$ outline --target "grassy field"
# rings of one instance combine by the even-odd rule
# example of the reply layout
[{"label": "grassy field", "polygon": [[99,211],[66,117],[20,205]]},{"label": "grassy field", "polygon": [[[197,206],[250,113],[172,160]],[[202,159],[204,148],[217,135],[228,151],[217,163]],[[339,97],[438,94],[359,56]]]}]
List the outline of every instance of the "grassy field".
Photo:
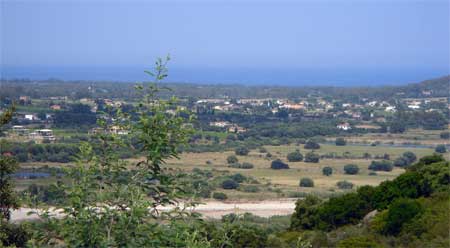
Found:
[{"label": "grassy field", "polygon": [[[445,132],[442,130],[432,130],[414,129],[410,129],[405,132],[397,134],[383,133],[370,133],[362,135],[352,136],[346,138],[348,142],[357,143],[363,143],[370,144],[374,142],[388,143],[401,144],[409,143],[410,144],[417,144],[434,146],[440,144],[449,144],[450,141],[439,137],[440,133]],[[327,139],[334,142],[334,137]]]},{"label": "grassy field", "polygon": [[[265,153],[260,153],[254,150],[246,156],[237,156],[240,162],[248,162],[254,164],[254,169],[238,169],[228,167],[226,160],[227,156],[235,154],[231,151],[223,152],[189,153],[182,154],[180,160],[173,159],[168,161],[168,166],[172,168],[177,168],[188,171],[194,168],[209,169],[213,169],[221,171],[226,170],[232,173],[241,173],[245,175],[254,177],[263,183],[270,183],[271,187],[279,189],[283,192],[315,192],[321,194],[336,192],[340,191],[335,184],[339,181],[346,180],[352,182],[355,186],[370,185],[378,185],[380,182],[393,179],[405,170],[397,168],[390,172],[379,172],[375,175],[369,175],[369,171],[367,168],[371,160],[361,159],[322,159],[319,163],[289,162],[290,169],[286,170],[276,170],[270,169],[270,164],[273,158],[269,159],[265,158]],[[315,151],[316,153],[323,154],[334,152],[338,153],[349,152],[353,155],[361,155],[366,152],[372,155],[382,155],[386,153],[394,159],[406,151],[412,151],[419,157],[434,153],[433,150],[428,148],[410,148],[371,146],[356,146],[350,145],[346,146],[322,145],[320,149]],[[299,148],[304,155],[307,151],[298,146],[292,145],[290,146],[267,146],[265,147],[273,156],[286,161],[286,155],[290,152],[294,151]],[[247,193],[226,191],[228,194],[237,199],[244,197],[249,199],[258,198],[265,199],[270,198],[287,196],[283,194],[271,192]],[[358,165],[360,170],[359,175],[350,175],[344,174],[344,166],[351,163]],[[303,188],[298,186],[299,180],[304,177],[309,177],[313,179],[315,184],[315,188]],[[322,167],[329,166],[333,168],[333,175],[329,177],[322,175]]]},{"label": "grassy field", "polygon": [[[254,164],[254,169],[240,169],[228,167],[226,159],[229,155],[234,155],[234,151],[194,153],[184,153],[180,155],[180,159],[171,159],[167,161],[166,167],[187,171],[191,171],[195,168],[214,171],[215,176],[225,173],[238,173],[255,178],[259,181],[260,192],[251,193],[235,190],[228,190],[216,189],[227,194],[231,200],[259,200],[288,197],[310,192],[326,196],[338,192],[343,192],[335,186],[338,181],[346,180],[353,183],[356,187],[364,185],[377,185],[383,181],[393,179],[405,170],[397,168],[390,172],[378,172],[374,175],[369,175],[368,166],[372,159],[321,159],[319,163],[288,162],[290,169],[284,170],[276,170],[270,169],[271,160],[279,158],[286,162],[287,154],[298,149],[305,155],[308,151],[301,146],[291,145],[282,146],[265,146],[266,150],[274,156],[270,159],[266,158],[266,153],[261,153],[257,150],[253,150],[246,156],[237,156],[240,163],[247,162]],[[322,144],[320,149],[314,151],[319,154],[336,153],[340,155],[346,152],[357,157],[367,153],[373,156],[388,153],[393,160],[406,151],[412,151],[419,157],[434,153],[432,148],[412,148],[377,146],[366,146],[356,145],[338,146],[327,144]],[[346,164],[357,164],[361,171],[356,175],[346,175],[343,169]],[[18,180],[17,188],[24,189],[29,183],[46,184],[53,180],[47,182],[43,179],[36,180]],[[311,188],[299,187],[299,180],[304,177],[308,177],[314,180],[315,187]],[[22,167],[61,166],[56,163],[24,163]],[[322,169],[325,165],[333,168],[333,174],[327,177],[322,174]],[[137,161],[131,158],[130,162]]]}]

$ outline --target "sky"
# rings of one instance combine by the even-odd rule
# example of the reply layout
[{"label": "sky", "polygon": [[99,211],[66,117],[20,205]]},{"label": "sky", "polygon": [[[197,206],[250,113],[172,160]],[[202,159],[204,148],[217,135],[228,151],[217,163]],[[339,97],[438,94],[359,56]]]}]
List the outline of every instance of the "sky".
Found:
[{"label": "sky", "polygon": [[[27,76],[25,68],[54,68],[44,70],[45,76],[62,75],[56,68],[112,68],[142,68],[151,66],[155,58],[171,54],[171,67],[177,69],[177,80],[186,81],[193,77],[189,72],[200,73],[202,68],[210,73],[212,81],[219,80],[213,71],[242,71],[234,80],[253,81],[261,80],[257,73],[269,70],[280,72],[284,70],[313,71],[335,71],[339,69],[350,71],[344,78],[350,78],[354,71],[377,71],[382,70],[397,71],[427,72],[420,77],[441,76],[448,73],[450,62],[450,0],[428,0],[424,1],[404,0],[320,0],[276,1],[236,0],[182,1],[168,0],[162,1],[110,0],[79,1],[59,0],[0,0],[1,4],[1,58],[2,74],[9,76]],[[80,79],[94,73],[76,74]],[[252,73],[248,75],[241,70],[247,70]],[[207,76],[201,80],[209,81]]]}]

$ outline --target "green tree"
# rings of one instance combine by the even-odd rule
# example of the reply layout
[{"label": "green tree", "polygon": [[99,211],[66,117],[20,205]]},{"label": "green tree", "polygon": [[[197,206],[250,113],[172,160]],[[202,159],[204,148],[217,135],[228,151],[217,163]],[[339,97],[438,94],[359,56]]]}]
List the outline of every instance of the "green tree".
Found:
[{"label": "green tree", "polygon": [[[133,120],[119,109],[114,117],[114,125],[130,131],[130,136],[135,138],[140,145],[137,152],[143,155],[143,159],[133,164],[119,158],[115,151],[121,147],[127,147],[123,135],[117,135],[101,132],[89,143],[82,143],[75,167],[67,169],[68,183],[64,185],[67,193],[67,205],[63,210],[63,217],[59,219],[52,218],[51,212],[47,211],[41,215],[46,225],[35,236],[36,246],[53,245],[52,241],[56,239],[62,240],[69,247],[161,247],[188,246],[194,242],[205,242],[196,239],[195,230],[189,229],[193,225],[183,224],[187,221],[194,222],[196,218],[176,205],[181,199],[187,208],[196,203],[189,200],[192,195],[184,190],[188,187],[184,174],[170,173],[163,169],[164,161],[170,158],[178,158],[179,147],[185,145],[192,132],[189,115],[182,115],[182,110],[176,107],[177,98],[170,98],[165,100],[158,97],[162,89],[156,85],[167,76],[166,60],[158,59],[154,72],[146,72],[155,78],[154,84],[136,86],[138,93],[142,98],[136,107]],[[111,124],[102,119],[97,122],[102,130],[107,130]],[[156,209],[161,206],[172,206],[173,210],[161,213]],[[168,110],[176,111],[169,114]]]},{"label": "green tree", "polygon": [[344,138],[340,137],[339,137],[337,138],[336,138],[335,142],[336,146],[344,146],[348,143],[347,142]]},{"label": "green tree", "polygon": [[283,162],[279,159],[277,159],[271,162],[271,169],[289,169],[289,168],[288,164],[287,164]]},{"label": "green tree", "polygon": [[359,167],[357,165],[353,164],[349,164],[344,166],[344,170],[345,174],[352,175],[354,175],[358,174],[359,170]]},{"label": "green tree", "polygon": [[333,169],[331,167],[327,166],[328,167],[324,167],[322,170],[323,175],[327,176],[331,176],[333,172]]},{"label": "green tree", "polygon": [[394,201],[388,209],[388,213],[385,217],[385,224],[382,231],[385,234],[392,235],[396,235],[400,232],[403,225],[414,218],[423,211],[422,207],[416,200],[410,199],[401,198]]},{"label": "green tree", "polygon": [[310,152],[306,154],[305,157],[304,161],[310,163],[318,163],[320,159],[320,156],[317,154],[313,152]]},{"label": "green tree", "polygon": [[446,146],[441,144],[442,145],[437,145],[435,149],[435,152],[439,153],[443,153],[447,152]]},{"label": "green tree", "polygon": [[320,145],[316,142],[312,140],[309,140],[305,143],[304,148],[307,149],[320,149]]},{"label": "green tree", "polygon": [[227,157],[227,163],[229,164],[233,164],[238,162],[238,158],[236,156],[232,155],[231,155]]},{"label": "green tree", "polygon": [[303,155],[298,151],[294,151],[296,152],[289,153],[287,156],[287,160],[290,162],[298,162],[303,160]]},{"label": "green tree", "polygon": [[239,147],[235,149],[235,154],[237,155],[239,155],[243,156],[248,155],[249,151],[246,147]]},{"label": "green tree", "polygon": [[[17,196],[14,192],[14,187],[13,183],[11,179],[11,175],[17,170],[18,164],[16,160],[11,156],[0,153],[0,221],[8,221],[10,218],[11,210],[19,208],[19,201]],[[11,121],[15,109],[14,106],[4,112],[0,117],[0,129],[6,124]],[[0,144],[0,151],[4,151],[3,146],[5,145],[2,141]]]},{"label": "green tree", "polygon": [[310,178],[301,178],[300,183],[299,181],[299,186],[302,187],[314,187],[314,181]]}]

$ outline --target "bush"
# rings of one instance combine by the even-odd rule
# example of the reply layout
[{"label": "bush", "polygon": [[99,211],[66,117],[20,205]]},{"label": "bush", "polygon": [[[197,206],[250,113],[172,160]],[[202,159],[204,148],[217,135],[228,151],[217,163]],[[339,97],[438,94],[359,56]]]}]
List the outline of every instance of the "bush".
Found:
[{"label": "bush", "polygon": [[236,156],[232,155],[231,155],[227,157],[227,163],[229,164],[233,164],[238,162],[238,158]]},{"label": "bush", "polygon": [[324,167],[322,170],[323,175],[328,176],[332,175],[333,171],[333,170],[332,168],[327,166],[328,167]]},{"label": "bush", "polygon": [[407,167],[409,164],[407,159],[403,157],[400,157],[395,160],[394,161],[394,166],[399,167]]},{"label": "bush", "polygon": [[344,166],[344,170],[345,174],[351,175],[355,175],[359,173],[359,167],[357,165],[353,164],[348,164]]},{"label": "bush", "polygon": [[310,178],[302,178],[299,183],[299,186],[302,187],[314,187],[314,181]]},{"label": "bush", "polygon": [[260,153],[266,153],[267,151],[267,149],[263,147],[260,147],[259,150]]},{"label": "bush", "polygon": [[401,198],[394,201],[390,206],[387,214],[385,218],[385,222],[384,226],[382,230],[383,233],[389,235],[396,235],[400,232],[403,225],[414,218],[422,212],[422,207],[416,200]]},{"label": "bush", "polygon": [[319,155],[313,152],[310,152],[306,154],[304,161],[310,163],[318,163],[320,159]]},{"label": "bush", "polygon": [[341,137],[337,138],[336,138],[335,142],[336,146],[345,146],[347,143],[345,139]]},{"label": "bush", "polygon": [[235,154],[237,155],[239,155],[243,156],[248,155],[249,151],[246,147],[239,147],[235,149]]},{"label": "bush", "polygon": [[245,185],[247,186],[241,187],[243,192],[255,193],[260,191],[259,187],[254,185]]},{"label": "bush", "polygon": [[450,132],[444,132],[440,133],[440,138],[443,139],[450,139]]},{"label": "bush", "polygon": [[234,180],[236,182],[240,183],[244,182],[247,178],[243,175],[239,173],[237,173],[231,176],[232,180]]},{"label": "bush", "polygon": [[289,153],[287,156],[287,160],[290,162],[298,162],[303,160],[303,155],[298,151],[294,151],[296,152]]},{"label": "bush", "polygon": [[441,144],[442,145],[437,145],[435,149],[435,152],[440,153],[445,153],[447,151],[446,146]]},{"label": "bush", "polygon": [[271,165],[271,169],[289,169],[289,168],[288,164],[287,164],[283,162],[279,159],[275,159],[277,160],[272,161]]},{"label": "bush", "polygon": [[13,224],[14,223],[9,223],[3,220],[0,220],[0,247],[26,247],[26,243],[30,238],[30,234],[25,228],[23,225]]},{"label": "bush", "polygon": [[311,140],[309,140],[305,143],[304,148],[307,149],[320,149],[320,145],[318,143]]},{"label": "bush", "polygon": [[226,200],[228,198],[226,194],[221,192],[214,192],[212,196],[214,199],[219,200]]},{"label": "bush", "polygon": [[402,157],[406,159],[408,163],[408,165],[413,163],[417,160],[417,156],[412,152],[408,151],[403,153]]},{"label": "bush", "polygon": [[354,185],[354,184],[345,180],[343,181],[336,182],[338,183],[336,184],[339,189],[352,189]]},{"label": "bush", "polygon": [[337,248],[382,248],[383,246],[379,244],[378,243],[377,241],[370,237],[361,236],[358,236],[354,237],[350,237],[342,240],[338,242]]},{"label": "bush", "polygon": [[383,161],[372,161],[368,168],[369,170],[378,171],[392,171],[393,167],[391,162],[386,160],[381,160]]},{"label": "bush", "polygon": [[239,183],[231,179],[226,179],[228,180],[223,181],[222,186],[223,189],[237,189],[239,187]]},{"label": "bush", "polygon": [[254,165],[250,163],[246,162],[242,163],[243,164],[239,163],[234,163],[229,165],[229,167],[233,168],[246,169],[250,169],[254,168]]},{"label": "bush", "polygon": [[250,169],[254,168],[254,165],[252,163],[244,162],[241,167],[243,169]]}]

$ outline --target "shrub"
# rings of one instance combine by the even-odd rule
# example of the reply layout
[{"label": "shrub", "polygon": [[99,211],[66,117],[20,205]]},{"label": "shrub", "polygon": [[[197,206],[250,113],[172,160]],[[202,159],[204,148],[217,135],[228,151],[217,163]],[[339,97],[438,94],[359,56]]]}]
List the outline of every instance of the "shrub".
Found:
[{"label": "shrub", "polygon": [[304,148],[307,149],[320,149],[320,145],[318,143],[311,140],[309,140],[305,143]]},{"label": "shrub", "polygon": [[237,189],[239,187],[239,183],[231,179],[226,179],[228,180],[223,181],[222,186],[223,189]]},{"label": "shrub", "polygon": [[336,146],[345,146],[347,143],[345,139],[341,137],[337,138],[336,138],[335,142]]},{"label": "shrub", "polygon": [[310,178],[302,178],[299,183],[299,186],[302,187],[314,187],[314,181]]},{"label": "shrub", "polygon": [[344,170],[345,174],[351,175],[355,175],[358,174],[359,170],[359,167],[357,165],[353,164],[348,164],[344,166]]},{"label": "shrub", "polygon": [[217,200],[226,200],[228,198],[226,194],[221,192],[214,192],[212,197]]},{"label": "shrub", "polygon": [[277,160],[272,161],[271,165],[271,169],[289,169],[289,168],[288,164],[287,164],[283,162],[279,159],[275,159]]},{"label": "shrub", "polygon": [[417,156],[412,152],[410,151],[405,152],[403,153],[402,157],[406,159],[408,163],[408,165],[411,164],[417,160]]},{"label": "shrub", "polygon": [[407,159],[403,157],[400,157],[395,160],[394,161],[394,166],[399,167],[407,167],[409,164]]},{"label": "shrub", "polygon": [[333,171],[333,170],[332,168],[327,166],[328,167],[324,167],[322,170],[323,175],[328,176],[332,175]]},{"label": "shrub", "polygon": [[239,173],[237,173],[231,176],[232,180],[234,180],[236,182],[240,183],[244,182],[247,178],[243,175]]},{"label": "shrub", "polygon": [[440,138],[443,139],[450,139],[450,132],[444,132],[440,133]]},{"label": "shrub", "polygon": [[437,145],[435,149],[435,152],[440,153],[445,153],[447,151],[446,146],[441,144],[442,145]]},{"label": "shrub", "polygon": [[287,156],[287,160],[290,162],[298,162],[303,160],[303,155],[298,151],[294,151],[296,152],[289,153]]},{"label": "shrub", "polygon": [[241,168],[244,169],[250,169],[254,168],[254,165],[252,163],[244,162],[243,164],[242,162]]},{"label": "shrub", "polygon": [[237,155],[239,155],[243,156],[248,155],[249,151],[246,147],[239,147],[235,149],[235,154]]},{"label": "shrub", "polygon": [[422,207],[416,200],[401,198],[394,201],[390,206],[387,214],[385,218],[385,224],[382,230],[384,234],[392,235],[396,235],[400,232],[403,225],[414,218],[422,212]]},{"label": "shrub", "polygon": [[363,248],[382,248],[383,246],[379,244],[378,243],[377,241],[370,237],[362,236],[356,236],[354,237],[350,237],[342,240],[338,242],[337,248],[356,248],[354,247]]},{"label": "shrub", "polygon": [[255,193],[260,191],[259,187],[254,185],[245,185],[247,186],[243,186],[242,189],[243,192]]},{"label": "shrub", "polygon": [[233,168],[246,169],[250,169],[254,168],[254,165],[250,163],[246,162],[242,163],[243,164],[239,163],[234,163],[229,165],[229,167]]},{"label": "shrub", "polygon": [[318,163],[320,159],[319,155],[313,152],[308,152],[310,153],[307,153],[304,160],[305,162],[314,163]]},{"label": "shrub", "polygon": [[266,153],[267,151],[267,149],[263,147],[260,147],[259,150],[260,153]]},{"label": "shrub", "polygon": [[348,181],[345,180],[343,181],[336,182],[338,183],[336,184],[339,189],[352,189],[354,185],[354,184]]},{"label": "shrub", "polygon": [[266,154],[266,158],[271,158],[272,156],[273,155],[269,152],[267,153]]},{"label": "shrub", "polygon": [[0,227],[0,247],[26,247],[27,240],[28,241],[31,237],[29,236],[31,236],[29,232],[25,227],[26,226],[5,222],[7,221],[1,220]]},{"label": "shrub", "polygon": [[236,156],[232,155],[231,155],[227,157],[227,163],[229,164],[233,164],[238,162],[238,158]]},{"label": "shrub", "polygon": [[295,211],[291,217],[291,222],[290,229],[295,230],[300,230],[311,229],[317,226],[317,209],[323,200],[313,195],[309,194],[303,199],[299,199],[296,203]]},{"label": "shrub", "polygon": [[381,160],[383,161],[372,161],[368,168],[369,170],[380,171],[392,171],[393,167],[391,162],[386,160]]}]

